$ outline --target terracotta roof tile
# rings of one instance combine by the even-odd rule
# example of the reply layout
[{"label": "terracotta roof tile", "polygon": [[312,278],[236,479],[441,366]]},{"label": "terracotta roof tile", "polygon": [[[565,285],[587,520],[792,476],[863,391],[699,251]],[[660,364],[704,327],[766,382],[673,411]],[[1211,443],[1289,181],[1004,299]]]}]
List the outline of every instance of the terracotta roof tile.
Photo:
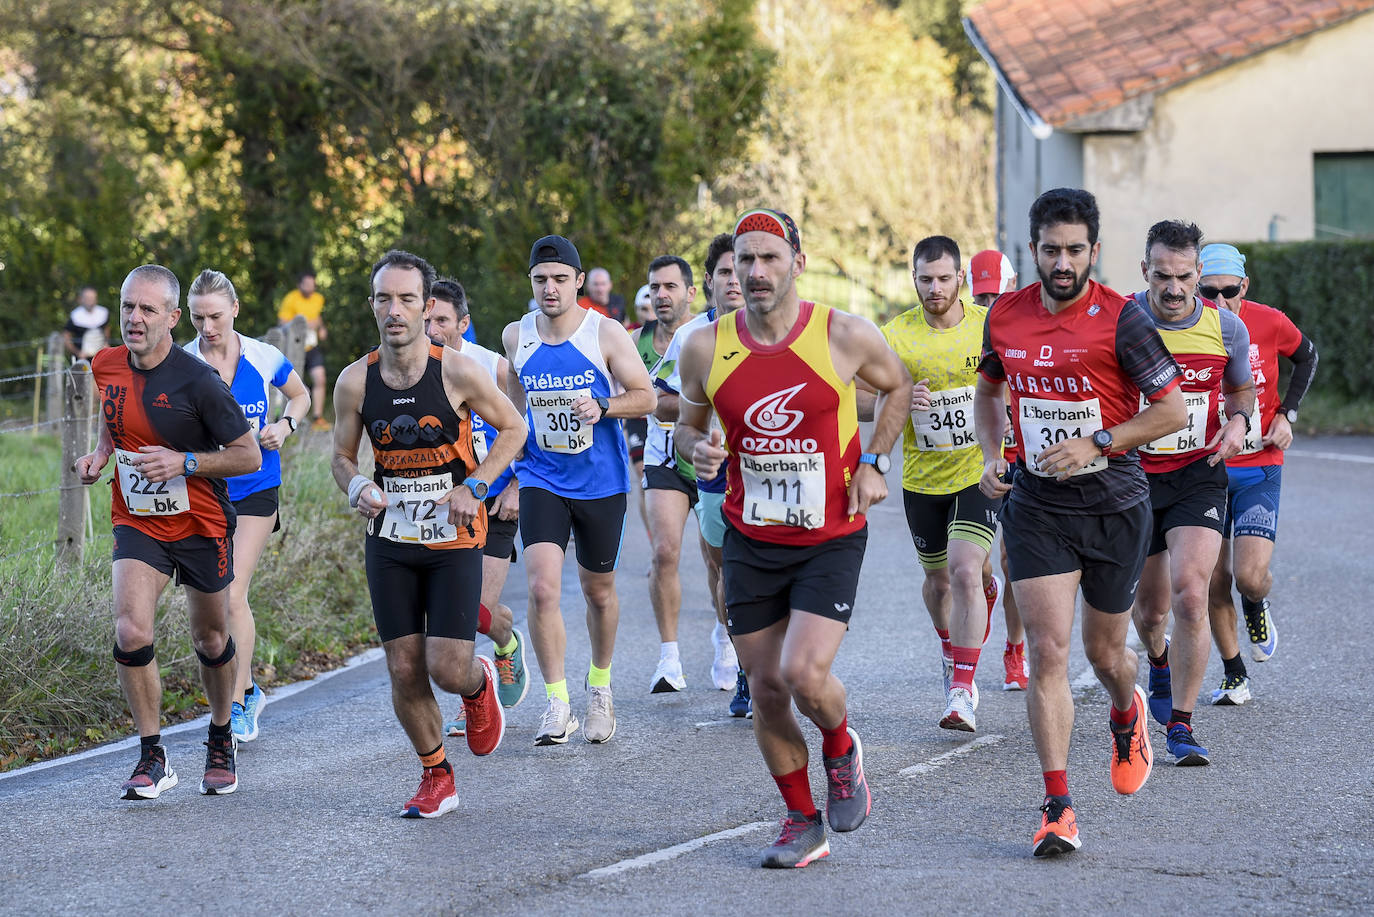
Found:
[{"label": "terracotta roof tile", "polygon": [[1051,125],[1060,126],[1077,118],[1110,109],[1140,94],[1160,91],[1307,34],[1373,10],[1373,0],[1055,0],[990,0],[969,12],[969,19],[997,65],[1028,107]]}]

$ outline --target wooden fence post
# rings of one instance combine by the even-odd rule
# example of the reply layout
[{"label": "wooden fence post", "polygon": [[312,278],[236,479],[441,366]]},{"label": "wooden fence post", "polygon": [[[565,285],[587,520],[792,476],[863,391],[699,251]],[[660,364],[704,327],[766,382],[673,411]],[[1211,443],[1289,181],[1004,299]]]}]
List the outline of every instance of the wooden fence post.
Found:
[{"label": "wooden fence post", "polygon": [[75,461],[89,451],[90,427],[92,412],[92,376],[89,364],[81,361],[55,379],[65,379],[65,411],[62,418],[62,458],[61,462],[57,554],[60,565],[69,567],[79,564],[83,555],[88,489],[82,485],[73,467]]},{"label": "wooden fence post", "polygon": [[[41,383],[45,377],[49,381],[46,401],[46,420],[50,422],[60,419],[63,415],[63,389],[64,373],[46,377],[41,376],[37,382]],[[46,364],[43,369],[44,374],[54,372],[66,365],[64,339],[60,332],[54,332],[48,337],[47,356]]]}]

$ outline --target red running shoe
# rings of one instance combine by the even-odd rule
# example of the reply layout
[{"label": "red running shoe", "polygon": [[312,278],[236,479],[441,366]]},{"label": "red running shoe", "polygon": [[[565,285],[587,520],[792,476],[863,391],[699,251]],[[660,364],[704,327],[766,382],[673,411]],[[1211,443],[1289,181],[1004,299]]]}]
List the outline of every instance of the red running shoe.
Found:
[{"label": "red running shoe", "polygon": [[464,697],[463,702],[466,715],[466,736],[469,749],[474,755],[483,756],[490,754],[499,746],[504,734],[505,718],[498,692],[496,667],[492,660],[485,656],[476,656],[476,661],[481,665],[485,682],[483,691],[478,699],[474,701]]},{"label": "red running shoe", "polygon": [[1028,685],[1028,671],[1024,652],[1025,642],[1015,645],[1010,649],[1004,650],[1003,656],[1005,677],[1004,677],[1003,691],[1027,690]]},{"label": "red running shoe", "polygon": [[458,797],[452,771],[445,768],[433,767],[424,769],[422,779],[416,794],[403,808],[401,816],[411,818],[436,818],[456,808],[458,804]]}]

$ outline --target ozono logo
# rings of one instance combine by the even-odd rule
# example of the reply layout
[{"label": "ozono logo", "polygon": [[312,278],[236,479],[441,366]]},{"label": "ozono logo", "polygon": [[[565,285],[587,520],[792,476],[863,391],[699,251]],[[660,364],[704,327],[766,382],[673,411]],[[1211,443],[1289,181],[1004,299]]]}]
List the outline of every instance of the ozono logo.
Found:
[{"label": "ozono logo", "polygon": [[800,384],[765,396],[754,403],[745,411],[744,418],[746,425],[760,433],[772,436],[785,436],[799,425],[805,415],[802,411],[788,409],[789,402],[805,387],[806,383]]},{"label": "ozono logo", "polygon": [[1207,382],[1212,378],[1212,367],[1208,366],[1198,370],[1194,370],[1190,368],[1184,367],[1182,372],[1186,381]]}]

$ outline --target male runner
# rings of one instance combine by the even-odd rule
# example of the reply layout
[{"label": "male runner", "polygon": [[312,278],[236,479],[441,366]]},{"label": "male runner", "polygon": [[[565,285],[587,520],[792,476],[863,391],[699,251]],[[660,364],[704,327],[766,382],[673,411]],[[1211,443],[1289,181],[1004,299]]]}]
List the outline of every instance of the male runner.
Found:
[{"label": "male runner", "polygon": [[[1008,494],[1001,511],[1014,588],[1027,635],[1030,666],[1027,708],[1045,787],[1042,821],[1031,848],[1037,857],[1077,850],[1080,843],[1066,772],[1074,708],[1068,677],[1068,660],[1077,591],[1083,592],[1082,638],[1086,655],[1110,696],[1111,774],[1115,791],[1128,796],[1142,788],[1153,767],[1144,692],[1135,684],[1139,659],[1124,643],[1149,535],[1148,485],[1134,448],[1180,428],[1186,419],[1178,368],[1144,309],[1088,277],[1100,251],[1098,211],[1094,197],[1084,190],[1060,188],[1043,193],[1030,208],[1030,248],[1041,281],[1000,297],[989,311],[974,403],[976,429],[985,464],[980,487],[990,498]],[[1003,384],[1008,388],[1022,451],[1012,485],[1005,482]],[[1139,411],[1140,392],[1150,404]]]},{"label": "male runner", "polygon": [[619,323],[577,305],[577,291],[584,279],[578,249],[565,237],[549,235],[534,242],[528,265],[538,310],[507,326],[502,339],[510,365],[507,390],[530,422],[524,457],[514,465],[521,482],[519,518],[529,584],[528,615],[531,637],[544,679],[548,704],[534,742],[540,746],[565,743],[580,725],[572,714],[565,674],[566,632],[560,608],[562,569],[570,536],[574,537],[591,646],[584,739],[597,744],[611,739],[616,727],[611,684],[611,666],[619,614],[615,570],[623,537],[628,482],[626,446],[619,419],[648,414],[655,401],[649,377],[629,335]]},{"label": "male runner", "polygon": [[[1008,256],[996,250],[982,250],[970,259],[969,275],[970,291],[974,303],[986,309],[990,308],[999,296],[1017,288],[1017,275]],[[1004,589],[1000,594],[1003,608],[1006,637],[1003,659],[1004,670],[1003,691],[1026,690],[1028,683],[1028,669],[1025,655],[1024,632],[1013,589]],[[1019,452],[1009,408],[1002,450],[1009,465],[1006,482],[1010,485]],[[1004,530],[999,543],[999,562],[1005,582],[1010,582]]]},{"label": "male runner", "polygon": [[153,643],[157,600],[173,575],[186,592],[192,639],[211,712],[202,795],[225,795],[237,790],[236,749],[230,726],[236,670],[234,641],[228,631],[229,586],[233,578],[233,533],[235,517],[223,478],[255,471],[262,461],[255,434],[225,383],[207,365],[173,344],[171,332],[180,318],[180,284],[167,268],[149,263],[131,270],[121,287],[119,312],[123,345],[99,351],[91,364],[104,418],[95,450],[75,461],[74,468],[83,484],[93,484],[111,457],[117,459],[110,506],[114,530],[113,585],[116,618],[114,652],[119,680],[140,737],[140,760],[121,790],[124,800],[153,799],[179,782],[160,736],[161,683]]},{"label": "male runner", "polygon": [[[1249,335],[1238,317],[1196,297],[1201,231],[1195,224],[1163,220],[1148,230],[1142,273],[1149,286],[1132,299],[1148,313],[1180,367],[1188,421],[1183,429],[1140,446],[1141,461],[1149,482],[1153,532],[1133,614],[1135,625],[1149,657],[1149,704],[1152,717],[1167,727],[1167,747],[1179,766],[1208,765],[1209,751],[1192,733],[1192,715],[1211,648],[1207,614],[1208,586],[1221,543],[1227,484],[1224,460],[1240,450],[1249,426],[1254,397],[1249,361]],[[1165,633],[1171,608],[1174,622],[1171,644]]]},{"label": "male runner", "polygon": [[284,296],[279,307],[278,316],[279,322],[284,325],[290,322],[298,315],[306,318],[307,326],[305,364],[311,387],[313,419],[312,429],[325,432],[331,427],[323,414],[325,401],[326,369],[323,351],[323,344],[327,336],[327,331],[322,315],[325,303],[324,297],[316,288],[316,274],[308,269],[299,276],[298,285]]},{"label": "male runner", "polygon": [[[858,733],[848,725],[846,690],[830,669],[851,617],[867,535],[865,513],[888,494],[881,468],[907,414],[910,379],[871,321],[798,298],[795,281],[805,268],[799,233],[790,216],[774,210],[753,210],[740,217],[734,232],[735,265],[744,282],[745,308],[693,333],[682,349],[680,415],[676,447],[681,456],[691,455],[699,478],[712,478],[729,455],[724,570],[728,625],[753,695],[755,737],[788,809],[779,838],[762,856],[764,867],[801,867],[830,852],[825,829],[810,792],[807,743],[791,710],[793,704],[821,729],[823,759],[829,785],[827,815],[832,830],[849,832],[861,826],[872,806]],[[867,453],[861,449],[854,386],[858,378],[884,395]],[[712,409],[724,427],[724,439],[708,425]]]},{"label": "male runner", "polygon": [[[965,306],[959,296],[964,276],[958,245],[946,236],[930,236],[915,244],[912,276],[920,306],[904,312],[882,326],[882,333],[913,379],[908,418],[903,430],[903,502],[908,526],[924,573],[922,595],[941,644],[945,708],[937,724],[942,728],[975,732],[978,690],[973,678],[999,590],[989,562],[1000,500],[988,498],[978,488],[983,465],[974,430],[972,406],[986,309],[976,305]],[[860,417],[870,418],[872,396],[860,396]]]},{"label": "male runner", "polygon": [[[526,427],[480,363],[428,340],[423,321],[432,304],[433,267],[410,252],[392,250],[372,267],[370,302],[381,340],[380,346],[346,368],[336,382],[333,476],[353,507],[368,520],[365,556],[370,597],[391,680],[393,708],[424,768],[418,792],[401,810],[404,817],[438,818],[458,805],[453,771],[443,748],[443,720],[430,683],[464,697],[467,743],[473,754],[488,755],[500,745],[505,725],[493,662],[474,653],[487,522],[484,501],[491,485],[519,451]],[[471,414],[477,412],[500,433],[481,463],[474,455]],[[376,467],[372,479],[359,474],[356,453],[365,430],[371,443]]]},{"label": "male runner", "polygon": [[[513,708],[523,700],[530,680],[524,662],[524,636],[513,625],[513,611],[499,600],[510,568],[515,559],[514,542],[518,527],[518,483],[509,467],[494,480],[485,499],[488,527],[482,565],[482,584],[477,632],[490,637],[495,647],[494,663],[498,674],[498,693],[503,707]],[[506,358],[463,337],[472,323],[465,289],[453,278],[436,279],[431,290],[433,302],[425,323],[425,333],[432,341],[452,348],[481,364],[499,390],[509,372]],[[500,433],[474,412],[471,416],[474,453],[478,463],[484,460]],[[462,736],[465,732],[465,708],[460,708],[454,719],[444,725],[448,736]]]},{"label": "male runner", "polygon": [[[1202,248],[1199,292],[1242,319],[1250,335],[1249,361],[1258,399],[1242,452],[1228,459],[1228,511],[1218,563],[1211,580],[1209,606],[1211,630],[1225,668],[1222,684],[1212,695],[1213,704],[1238,705],[1250,700],[1249,681],[1236,636],[1237,617],[1231,594],[1232,570],[1240,596],[1253,660],[1261,663],[1272,656],[1277,646],[1277,630],[1272,621],[1268,596],[1273,581],[1270,566],[1276,538],[1283,459],[1294,438],[1292,427],[1303,398],[1315,374],[1318,358],[1315,346],[1281,311],[1244,298],[1249,286],[1244,257],[1234,246],[1214,243]],[[1278,397],[1279,354],[1291,359],[1294,368],[1282,402]]]}]

